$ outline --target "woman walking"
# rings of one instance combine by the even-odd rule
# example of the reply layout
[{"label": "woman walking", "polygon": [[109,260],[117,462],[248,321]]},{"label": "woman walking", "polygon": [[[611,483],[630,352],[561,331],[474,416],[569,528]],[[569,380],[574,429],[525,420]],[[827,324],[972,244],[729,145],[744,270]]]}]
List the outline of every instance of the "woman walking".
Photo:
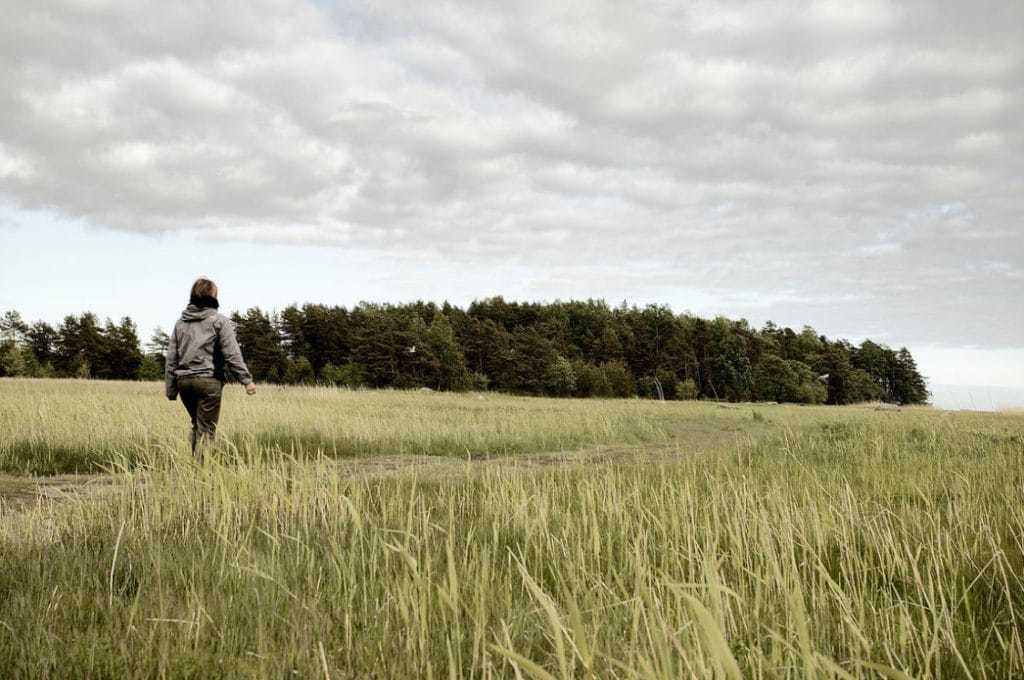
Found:
[{"label": "woman walking", "polygon": [[213,281],[199,277],[191,287],[189,304],[176,324],[170,336],[166,357],[165,377],[167,398],[173,401],[179,394],[192,422],[191,442],[192,452],[198,462],[202,463],[204,446],[214,438],[219,417],[223,384],[228,373],[244,385],[247,395],[255,394],[256,389],[239,347],[231,320],[218,312],[217,287]]}]

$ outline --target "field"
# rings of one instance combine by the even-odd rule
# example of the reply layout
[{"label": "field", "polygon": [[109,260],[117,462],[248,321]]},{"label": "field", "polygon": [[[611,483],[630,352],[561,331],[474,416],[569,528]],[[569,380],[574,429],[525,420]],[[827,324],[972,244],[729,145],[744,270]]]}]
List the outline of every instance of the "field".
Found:
[{"label": "field", "polygon": [[492,395],[265,387],[252,399],[228,387],[219,444],[202,469],[189,461],[185,412],[154,384],[0,380],[0,677],[549,678],[1003,678],[1024,676],[1024,414],[991,414],[713,403],[535,399]]}]

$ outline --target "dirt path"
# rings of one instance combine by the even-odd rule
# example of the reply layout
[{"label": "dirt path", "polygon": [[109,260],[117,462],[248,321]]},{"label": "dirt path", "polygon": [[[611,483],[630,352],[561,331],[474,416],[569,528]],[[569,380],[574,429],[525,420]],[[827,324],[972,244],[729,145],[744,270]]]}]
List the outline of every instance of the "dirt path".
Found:
[{"label": "dirt path", "polygon": [[83,495],[110,492],[115,482],[115,478],[108,475],[63,475],[39,477],[0,475],[0,515],[6,511],[14,511],[41,501],[56,501]]},{"label": "dirt path", "polygon": [[498,469],[524,472],[555,467],[575,467],[608,463],[635,464],[670,461],[697,452],[682,449],[677,446],[656,446],[646,445],[641,447],[606,446],[580,450],[496,456],[479,456],[465,459],[445,456],[414,455],[376,456],[372,458],[339,460],[335,463],[340,472],[347,477],[362,479],[370,479],[412,474],[422,478],[454,477],[490,469]]},{"label": "dirt path", "polygon": [[[551,468],[612,463],[631,464],[665,462],[694,453],[674,446],[648,446],[640,447],[608,446],[582,450],[492,457],[476,457],[464,459],[440,456],[416,455],[377,456],[361,459],[341,459],[334,462],[339,475],[353,479],[378,479],[410,475],[423,479],[436,479],[460,476],[495,469],[526,472]],[[55,502],[85,495],[109,493],[114,490],[119,478],[111,475],[96,474],[92,475],[64,475],[37,477],[8,475],[0,475],[0,514],[17,511],[40,502]]]}]

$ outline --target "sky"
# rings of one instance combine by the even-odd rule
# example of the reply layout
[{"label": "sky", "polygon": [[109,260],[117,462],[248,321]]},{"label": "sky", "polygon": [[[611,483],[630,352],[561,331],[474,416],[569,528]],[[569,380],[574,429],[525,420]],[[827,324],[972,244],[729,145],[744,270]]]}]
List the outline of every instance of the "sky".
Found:
[{"label": "sky", "polygon": [[302,2],[291,0],[195,3],[5,1],[0,8],[0,307],[48,321],[89,309],[103,316],[131,315],[144,331],[170,324],[194,277],[208,274],[220,283],[225,308],[279,308],[291,302],[447,300],[461,304],[493,294],[523,300],[582,298],[667,303],[675,310],[816,328],[821,334],[909,347],[934,384],[1024,387],[1024,3],[1015,1],[667,2]]}]

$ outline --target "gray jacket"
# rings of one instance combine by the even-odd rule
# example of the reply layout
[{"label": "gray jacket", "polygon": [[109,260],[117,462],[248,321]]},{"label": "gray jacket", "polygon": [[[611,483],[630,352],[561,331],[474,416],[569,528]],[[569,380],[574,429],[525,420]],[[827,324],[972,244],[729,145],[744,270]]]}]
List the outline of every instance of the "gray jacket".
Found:
[{"label": "gray jacket", "polygon": [[165,380],[167,398],[173,400],[178,396],[177,378],[191,376],[212,377],[225,381],[225,369],[243,385],[251,384],[253,380],[242,356],[231,321],[215,309],[190,304],[184,311],[170,335],[166,358]]}]

